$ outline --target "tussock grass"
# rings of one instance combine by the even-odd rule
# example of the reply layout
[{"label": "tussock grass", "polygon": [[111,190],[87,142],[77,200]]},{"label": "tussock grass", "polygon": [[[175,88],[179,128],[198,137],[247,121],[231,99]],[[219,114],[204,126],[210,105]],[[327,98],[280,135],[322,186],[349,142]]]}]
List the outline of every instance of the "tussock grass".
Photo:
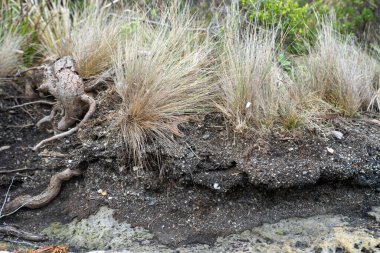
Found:
[{"label": "tussock grass", "polygon": [[0,77],[4,77],[11,74],[15,73],[22,63],[21,62],[21,58],[22,54],[21,51],[22,41],[22,37],[4,30],[0,32]]},{"label": "tussock grass", "polygon": [[39,40],[41,43],[44,54],[50,59],[54,59],[65,56],[71,56],[77,61],[77,69],[80,75],[85,78],[97,75],[104,71],[112,65],[112,54],[117,46],[120,29],[120,21],[110,15],[109,5],[103,5],[95,1],[85,1],[84,6],[87,6],[83,10],[77,9],[64,1],[63,4],[59,4],[55,1],[51,1],[50,6],[46,4],[41,8],[39,8],[39,15],[42,17],[43,27],[39,34]]},{"label": "tussock grass", "polygon": [[276,41],[276,30],[261,30],[257,28],[250,27],[241,33],[241,25],[239,19],[232,13],[227,17],[222,42],[221,65],[219,70],[220,90],[219,98],[216,107],[228,117],[238,130],[254,127],[271,127],[275,121],[281,117],[290,121],[289,125],[294,125],[298,120],[294,117],[297,117],[296,108],[290,101],[291,97],[289,91],[291,82],[279,66],[277,62]]},{"label": "tussock grass", "polygon": [[129,36],[125,43],[120,45],[115,55],[115,70],[116,74],[115,81],[117,93],[123,99],[116,120],[117,129],[121,131],[128,155],[138,165],[143,165],[145,157],[144,153],[147,142],[152,141],[159,144],[166,144],[173,141],[173,135],[182,135],[176,126],[185,120],[184,115],[204,111],[209,103],[213,86],[210,80],[209,58],[210,50],[205,39],[201,40],[199,32],[192,30],[193,20],[186,9],[180,10],[173,6],[166,10],[160,20],[154,24],[145,21],[138,25],[139,29]]},{"label": "tussock grass", "polygon": [[335,32],[329,22],[324,22],[319,32],[316,45],[307,57],[306,64],[306,68],[308,72],[309,80],[306,80],[308,87],[303,87],[333,106],[344,115],[353,116],[360,111],[369,109],[374,104],[375,84],[378,80],[378,66],[375,60],[368,55],[363,49],[356,45],[354,39],[347,37],[343,37]]}]

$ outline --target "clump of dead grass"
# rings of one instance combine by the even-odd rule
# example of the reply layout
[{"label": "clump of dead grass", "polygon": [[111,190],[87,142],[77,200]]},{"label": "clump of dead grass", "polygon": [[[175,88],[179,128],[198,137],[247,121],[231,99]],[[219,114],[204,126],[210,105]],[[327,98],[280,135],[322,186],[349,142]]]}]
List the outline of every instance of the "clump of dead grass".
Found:
[{"label": "clump of dead grass", "polygon": [[219,110],[227,116],[235,126],[237,130],[241,130],[254,127],[254,128],[271,127],[273,123],[281,118],[288,122],[289,129],[299,124],[299,118],[296,108],[297,106],[291,100],[290,91],[292,82],[282,70],[277,61],[276,38],[276,29],[266,30],[248,26],[247,30],[241,31],[241,27],[247,26],[247,23],[243,26],[236,14],[232,13],[226,18],[225,29],[222,39],[222,50],[220,62],[219,79],[220,92],[216,105]]},{"label": "clump of dead grass", "polygon": [[306,92],[310,92],[331,105],[338,111],[344,115],[353,116],[360,111],[369,109],[377,101],[375,97],[375,83],[378,82],[378,66],[375,60],[368,55],[363,49],[358,46],[352,38],[343,36],[336,33],[333,29],[331,23],[325,21],[322,25],[318,35],[317,43],[308,56],[305,62],[307,71],[309,78],[305,80],[307,84],[304,88]]},{"label": "clump of dead grass", "polygon": [[172,6],[166,10],[160,19],[155,24],[148,22],[142,22],[138,25],[139,29],[129,36],[125,43],[120,45],[115,55],[115,81],[117,93],[123,99],[116,120],[116,129],[121,131],[126,149],[126,154],[138,165],[143,165],[145,157],[144,153],[148,141],[161,144],[166,144],[173,141],[173,135],[183,134],[177,129],[178,124],[184,121],[186,114],[204,111],[209,104],[213,85],[210,81],[209,55],[210,50],[205,39],[201,40],[199,32],[192,29],[193,20],[186,9],[182,10]]},{"label": "clump of dead grass", "polygon": [[53,0],[49,5],[45,4],[42,8],[38,8],[40,19],[42,29],[39,33],[39,40],[42,46],[43,53],[49,58],[54,60],[61,57],[68,56],[72,56],[75,60],[77,64],[77,70],[81,76],[87,78],[100,74],[112,65],[112,54],[117,45],[121,22],[116,18],[110,15],[109,5],[104,5],[97,1],[87,1],[82,5],[87,7],[82,10],[78,9],[74,6],[71,6],[69,2],[63,1],[62,5]]},{"label": "clump of dead grass", "polygon": [[22,43],[22,37],[10,32],[4,30],[0,32],[0,77],[4,77],[11,74],[14,74],[20,66],[22,53],[21,49]]}]

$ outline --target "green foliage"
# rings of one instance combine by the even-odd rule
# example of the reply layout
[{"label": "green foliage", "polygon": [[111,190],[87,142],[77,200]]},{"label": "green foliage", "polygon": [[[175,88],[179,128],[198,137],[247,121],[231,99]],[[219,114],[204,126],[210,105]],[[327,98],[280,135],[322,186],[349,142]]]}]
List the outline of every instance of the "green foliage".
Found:
[{"label": "green foliage", "polygon": [[266,27],[278,27],[282,36],[282,41],[285,45],[287,50],[292,53],[302,53],[306,52],[309,43],[313,43],[319,21],[332,14],[336,17],[333,25],[336,30],[343,34],[354,34],[358,36],[362,35],[371,24],[375,24],[376,19],[375,15],[375,11],[377,7],[375,0],[264,0],[240,0],[242,15],[247,15],[249,21],[254,22],[258,25]]},{"label": "green foliage", "polygon": [[240,0],[242,10],[248,14],[248,20],[254,22],[258,25],[266,27],[271,27],[280,28],[281,36],[285,45],[288,46],[291,52],[295,52],[304,51],[304,38],[308,36],[309,29],[308,28],[308,23],[313,20],[309,17],[313,14],[307,3],[302,5],[299,4],[297,0],[269,0],[265,1],[255,0]]},{"label": "green foliage", "polygon": [[375,11],[377,7],[375,0],[318,0],[314,1],[306,0],[300,0],[301,4],[306,2],[311,2],[313,9],[314,7],[319,16],[325,16],[330,14],[331,10],[333,10],[336,17],[336,21],[334,25],[335,29],[339,31],[344,34],[351,33],[358,35],[362,34],[365,30],[370,24],[374,23],[375,19]]},{"label": "green foliage", "polygon": [[35,62],[38,57],[37,50],[35,49],[35,45],[37,42],[36,32],[38,29],[37,27],[38,21],[34,15],[32,5],[29,1],[23,2],[24,1],[8,0],[4,1],[0,1],[0,8],[1,6],[0,14],[1,26],[0,37],[2,32],[7,31],[12,33],[17,34],[22,37],[24,42],[21,48],[23,52],[23,62],[25,66],[31,66]]}]

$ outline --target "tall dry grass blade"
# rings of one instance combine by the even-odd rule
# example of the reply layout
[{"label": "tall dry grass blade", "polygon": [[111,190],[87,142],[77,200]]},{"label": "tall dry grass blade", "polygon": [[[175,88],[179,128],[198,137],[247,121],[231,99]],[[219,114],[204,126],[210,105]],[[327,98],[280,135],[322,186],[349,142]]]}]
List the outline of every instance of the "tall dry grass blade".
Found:
[{"label": "tall dry grass blade", "polygon": [[307,57],[306,66],[311,78],[308,83],[308,89],[322,99],[332,105],[344,114],[351,116],[362,110],[366,110],[370,106],[373,95],[375,93],[373,84],[377,74],[377,63],[364,50],[357,46],[352,38],[344,38],[334,31],[330,22],[324,22],[319,32],[317,42],[315,47]]},{"label": "tall dry grass blade", "polygon": [[64,0],[62,5],[53,1],[50,6],[46,4],[43,8],[37,9],[41,12],[39,14],[44,22],[43,29],[39,34],[39,39],[42,45],[42,49],[45,55],[52,59],[67,56],[72,56],[77,63],[77,68],[80,75],[86,78],[98,75],[109,68],[112,64],[112,52],[116,49],[120,31],[121,22],[113,16],[110,16],[109,5],[103,5],[98,1],[86,1],[84,10],[76,9]]},{"label": "tall dry grass blade", "polygon": [[235,13],[231,13],[227,18],[223,38],[222,52],[220,60],[221,64],[219,72],[220,88],[220,95],[217,104],[218,109],[231,119],[237,130],[256,126],[271,126],[276,118],[279,116],[279,111],[281,106],[280,102],[286,97],[288,97],[288,89],[287,84],[282,80],[285,76],[276,61],[277,58],[275,45],[276,39],[276,30],[267,31],[252,27],[248,27],[245,31],[241,31],[242,26],[239,19]]},{"label": "tall dry grass blade", "polygon": [[136,164],[140,165],[144,163],[145,156],[144,152],[148,141],[152,140],[156,143],[171,143],[173,135],[182,135],[176,126],[184,120],[183,115],[203,111],[211,99],[212,85],[210,81],[209,56],[210,50],[207,46],[205,40],[200,41],[198,32],[190,30],[193,20],[187,11],[181,11],[172,5],[164,14],[159,21],[159,25],[143,22],[139,24],[139,30],[135,31],[118,49],[115,55],[115,67],[116,75],[115,80],[117,92],[122,99],[122,103],[117,118],[117,128],[121,130],[122,135],[128,154]]},{"label": "tall dry grass blade", "polygon": [[22,38],[15,34],[6,31],[2,31],[0,35],[0,77],[4,77],[11,74],[15,73],[22,63],[21,62],[22,51],[21,53]]}]

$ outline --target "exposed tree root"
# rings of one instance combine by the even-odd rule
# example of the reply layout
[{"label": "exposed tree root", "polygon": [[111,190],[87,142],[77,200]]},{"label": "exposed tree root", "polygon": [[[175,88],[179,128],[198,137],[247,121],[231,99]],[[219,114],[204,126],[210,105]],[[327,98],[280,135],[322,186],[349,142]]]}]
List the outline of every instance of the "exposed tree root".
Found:
[{"label": "exposed tree root", "polygon": [[4,235],[14,236],[24,240],[31,241],[45,241],[49,238],[45,237],[47,236],[35,234],[28,232],[22,230],[14,226],[6,225],[0,225],[0,234],[6,234]]},{"label": "exposed tree root", "polygon": [[[89,108],[86,114],[80,123],[79,123],[73,128],[67,131],[53,136],[44,140],[39,143],[34,147],[33,148],[34,151],[38,150],[41,146],[51,141],[61,138],[66,137],[72,134],[78,130],[83,124],[87,122],[90,117],[92,116],[95,111],[96,107],[96,103],[94,99],[90,96],[86,94],[81,95],[81,100],[89,104]],[[50,117],[52,116],[47,116]]]},{"label": "exposed tree root", "polygon": [[40,120],[38,121],[36,125],[38,128],[41,127],[42,124],[46,122],[51,122],[56,114],[59,109],[60,111],[59,103],[56,103],[53,107],[51,112],[50,115],[48,115],[44,117]]},{"label": "exposed tree root", "polygon": [[24,195],[17,197],[13,200],[5,205],[4,210],[5,214],[3,216],[9,215],[19,210],[20,208],[25,207],[32,209],[36,209],[44,206],[51,202],[59,193],[63,182],[67,181],[74,177],[81,175],[83,173],[79,170],[75,170],[67,169],[63,171],[56,174],[51,178],[49,186],[41,193],[39,195],[33,196],[28,195]]},{"label": "exposed tree root", "polygon": [[[51,94],[57,99],[59,107],[63,112],[63,118],[59,121],[57,129],[61,131],[66,131],[46,139],[37,144],[32,150],[36,150],[46,143],[72,134],[78,130],[91,116],[95,112],[96,102],[88,92],[99,84],[103,78],[99,78],[95,80],[91,87],[87,87],[75,69],[76,62],[70,57],[64,57],[54,62],[52,65],[46,65],[40,68],[44,69],[44,81],[38,88],[39,92]],[[58,108],[55,106],[50,115],[42,118],[37,124],[39,127],[42,123],[51,121],[56,113]],[[81,122],[69,130],[68,129],[76,123],[84,114],[84,117]]]}]

